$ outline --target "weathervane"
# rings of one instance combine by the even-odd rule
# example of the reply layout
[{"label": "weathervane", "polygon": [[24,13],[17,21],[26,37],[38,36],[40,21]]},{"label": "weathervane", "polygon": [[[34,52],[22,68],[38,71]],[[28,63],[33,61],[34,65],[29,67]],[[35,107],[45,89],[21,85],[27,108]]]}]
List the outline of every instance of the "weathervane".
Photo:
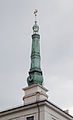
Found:
[{"label": "weathervane", "polygon": [[37,22],[36,18],[38,10],[36,9],[34,10],[35,18],[35,24]]},{"label": "weathervane", "polygon": [[36,18],[38,10],[36,8],[34,11],[35,19],[35,23],[33,27],[31,28],[33,28],[33,32],[34,34],[38,33],[39,29],[39,25],[38,27]]}]

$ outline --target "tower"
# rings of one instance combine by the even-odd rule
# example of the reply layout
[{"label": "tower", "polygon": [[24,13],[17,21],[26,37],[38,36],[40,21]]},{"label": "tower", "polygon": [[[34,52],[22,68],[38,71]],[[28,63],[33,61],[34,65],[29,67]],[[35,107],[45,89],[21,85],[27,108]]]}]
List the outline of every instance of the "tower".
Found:
[{"label": "tower", "polygon": [[34,84],[38,84],[42,85],[43,83],[43,77],[40,65],[40,35],[38,34],[39,30],[39,26],[37,24],[37,19],[36,21],[37,13],[39,11],[35,10],[34,12],[35,16],[35,23],[33,27],[32,26],[33,30],[32,41],[32,45],[31,58],[31,67],[29,73],[29,75],[27,79],[28,86],[30,86]]},{"label": "tower", "polygon": [[35,23],[33,27],[31,28],[33,28],[32,43],[31,58],[31,67],[29,72],[29,76],[27,78],[28,87],[27,87],[23,89],[25,92],[25,97],[24,95],[23,100],[25,105],[31,103],[32,103],[43,100],[47,100],[48,98],[47,94],[46,93],[48,90],[44,87],[43,86],[43,77],[40,65],[40,36],[38,32],[39,32],[39,27],[37,23],[37,20],[36,19],[38,10],[36,10],[34,11],[35,17]]}]

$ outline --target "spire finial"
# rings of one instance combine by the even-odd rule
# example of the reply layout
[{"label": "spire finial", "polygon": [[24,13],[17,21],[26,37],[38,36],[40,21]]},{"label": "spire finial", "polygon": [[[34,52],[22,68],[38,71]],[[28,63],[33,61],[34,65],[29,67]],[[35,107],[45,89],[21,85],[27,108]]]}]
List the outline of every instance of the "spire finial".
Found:
[{"label": "spire finial", "polygon": [[36,32],[37,34],[39,30],[39,26],[37,24],[37,19],[36,21],[37,17],[36,19],[38,10],[36,9],[34,10],[35,18],[35,25],[33,27],[33,31],[34,35]]},{"label": "spire finial", "polygon": [[35,18],[35,24],[37,22],[36,18],[38,10],[36,9],[34,10]]}]

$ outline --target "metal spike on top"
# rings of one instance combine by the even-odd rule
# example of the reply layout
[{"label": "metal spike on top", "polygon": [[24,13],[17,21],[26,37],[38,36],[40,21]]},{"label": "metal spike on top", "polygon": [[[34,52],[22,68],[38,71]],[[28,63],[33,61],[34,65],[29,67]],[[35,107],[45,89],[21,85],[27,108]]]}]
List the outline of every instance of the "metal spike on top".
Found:
[{"label": "metal spike on top", "polygon": [[35,22],[37,22],[36,18],[38,10],[36,9],[34,10],[35,18]]},{"label": "metal spike on top", "polygon": [[37,34],[39,30],[39,26],[37,24],[37,14],[38,10],[36,9],[34,10],[35,18],[35,25],[33,27],[33,31],[34,35],[36,32]]}]

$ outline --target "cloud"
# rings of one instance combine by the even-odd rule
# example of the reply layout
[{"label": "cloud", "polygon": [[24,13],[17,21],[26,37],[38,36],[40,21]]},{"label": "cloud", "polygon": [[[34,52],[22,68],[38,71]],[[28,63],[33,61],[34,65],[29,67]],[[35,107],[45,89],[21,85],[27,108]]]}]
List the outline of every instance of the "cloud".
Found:
[{"label": "cloud", "polygon": [[36,7],[39,10],[38,15],[38,23],[40,26],[41,41],[40,39],[41,46],[41,63],[44,79],[44,85],[50,90],[48,94],[49,96],[49,100],[54,102],[62,108],[63,108],[63,106],[66,108],[70,108],[71,110],[73,109],[69,107],[73,105],[73,75],[73,0],[48,0],[42,0],[37,0],[36,5],[34,1],[34,0],[29,1],[29,0],[25,1],[25,0],[20,1],[20,0],[11,1],[7,0],[1,0],[0,3],[0,55],[0,101],[0,107],[3,108],[10,106],[15,106],[16,104],[20,104],[22,100],[22,90],[23,86],[27,86],[27,80],[28,72],[30,68],[31,43],[32,39],[31,40],[32,31],[32,27],[34,23],[34,17],[33,12]]}]

